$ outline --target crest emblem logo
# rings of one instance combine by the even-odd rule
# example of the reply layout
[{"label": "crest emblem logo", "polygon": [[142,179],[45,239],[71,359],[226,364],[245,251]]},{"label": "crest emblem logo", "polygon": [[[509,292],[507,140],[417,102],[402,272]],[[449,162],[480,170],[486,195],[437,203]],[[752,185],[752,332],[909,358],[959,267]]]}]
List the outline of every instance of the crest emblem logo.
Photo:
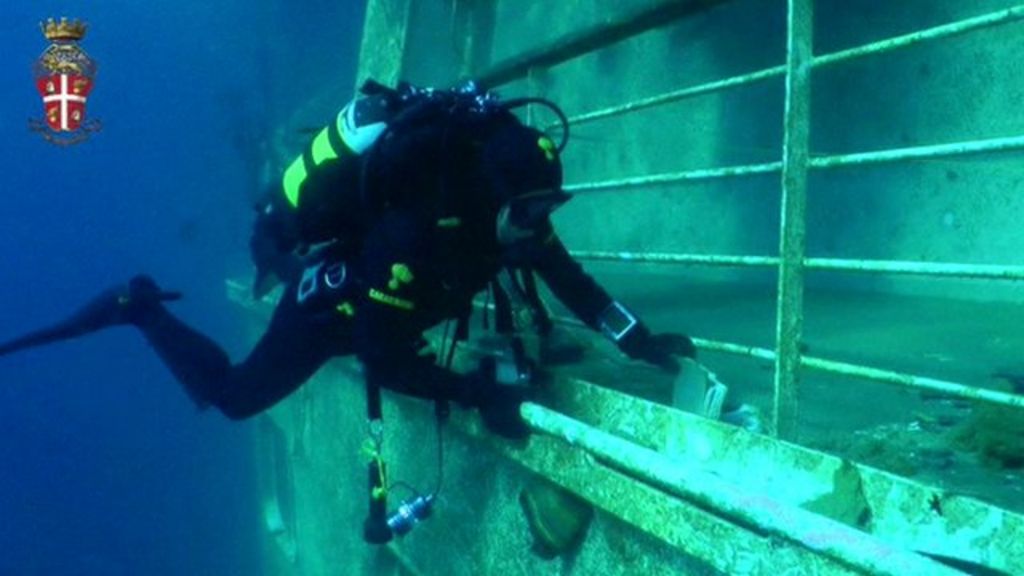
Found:
[{"label": "crest emblem logo", "polygon": [[79,45],[79,41],[85,36],[87,25],[80,21],[63,18],[58,22],[51,18],[40,25],[43,34],[51,43],[36,60],[33,67],[36,87],[42,97],[44,112],[43,119],[30,119],[29,127],[51,143],[62,145],[74,144],[87,139],[90,134],[100,129],[100,122],[95,119],[86,119],[86,104],[88,96],[93,89],[97,65]]}]

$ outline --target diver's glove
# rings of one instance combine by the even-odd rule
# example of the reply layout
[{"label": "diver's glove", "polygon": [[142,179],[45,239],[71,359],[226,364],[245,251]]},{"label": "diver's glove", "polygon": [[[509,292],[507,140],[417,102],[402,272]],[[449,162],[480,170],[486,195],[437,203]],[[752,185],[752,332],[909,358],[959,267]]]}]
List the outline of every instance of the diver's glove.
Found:
[{"label": "diver's glove", "polygon": [[658,366],[667,371],[674,373],[680,372],[680,365],[677,357],[696,359],[696,347],[690,338],[680,333],[670,333],[652,334],[643,324],[637,323],[617,341],[620,350],[631,358],[644,361]]}]

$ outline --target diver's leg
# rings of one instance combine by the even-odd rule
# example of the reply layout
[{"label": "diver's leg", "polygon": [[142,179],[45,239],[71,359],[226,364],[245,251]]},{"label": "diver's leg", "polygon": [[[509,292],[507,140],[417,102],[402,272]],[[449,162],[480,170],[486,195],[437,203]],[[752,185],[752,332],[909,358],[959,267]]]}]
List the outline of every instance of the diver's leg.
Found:
[{"label": "diver's leg", "polygon": [[218,345],[171,314],[161,306],[144,321],[137,324],[145,337],[195,402],[201,406],[213,405],[231,419],[245,418],[265,410],[291,393],[310,377],[323,363],[333,355],[347,352],[344,335],[339,336],[338,322],[323,323],[314,321],[298,307],[292,289],[284,294],[267,330],[244,362],[233,366],[225,353]]},{"label": "diver's leg", "polygon": [[295,391],[332,357],[352,354],[350,321],[332,308],[321,316],[315,315],[300,307],[296,300],[294,283],[284,292],[268,328],[245,361],[232,367],[227,381],[221,389],[215,404],[229,418],[238,419],[250,416],[267,409]]},{"label": "diver's leg", "polygon": [[126,284],[113,287],[104,291],[86,303],[64,320],[0,344],[0,356],[6,355],[32,348],[79,337],[111,327],[136,323],[142,320],[149,311],[158,307],[160,303],[181,299],[181,293],[161,290],[149,276],[139,275]]}]

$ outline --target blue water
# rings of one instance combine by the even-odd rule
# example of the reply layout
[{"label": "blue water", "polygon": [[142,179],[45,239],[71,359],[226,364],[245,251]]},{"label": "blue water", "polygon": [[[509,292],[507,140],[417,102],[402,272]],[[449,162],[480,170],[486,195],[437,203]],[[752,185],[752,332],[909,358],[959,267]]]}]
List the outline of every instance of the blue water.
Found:
[{"label": "blue water", "polygon": [[[246,246],[258,139],[317,86],[314,69],[352,79],[361,14],[360,2],[302,2],[301,10],[263,7],[245,0],[165,2],[14,0],[0,6],[0,183],[0,340],[57,319],[98,290],[146,270],[163,285],[185,291],[187,298],[174,311],[225,345],[236,360],[248,349],[237,311],[224,297],[224,278],[248,271]],[[231,423],[217,413],[198,413],[135,331],[121,327],[80,340],[0,359],[0,575],[259,575],[259,530],[250,441],[251,423]],[[27,129],[27,119],[43,115],[30,66],[47,44],[37,28],[40,19],[63,16],[86,18],[92,25],[82,45],[100,65],[87,114],[103,121],[103,130],[85,143],[63,149],[52,145]],[[267,61],[278,63],[273,82],[269,81]],[[267,35],[271,28],[288,34],[279,38]],[[291,57],[303,64],[281,69]]]}]

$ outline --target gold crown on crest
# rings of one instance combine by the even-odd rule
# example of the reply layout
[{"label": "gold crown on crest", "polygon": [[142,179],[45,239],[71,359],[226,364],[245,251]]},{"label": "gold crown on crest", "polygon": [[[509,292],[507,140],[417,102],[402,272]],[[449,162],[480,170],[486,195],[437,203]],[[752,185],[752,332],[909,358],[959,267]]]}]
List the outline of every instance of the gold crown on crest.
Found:
[{"label": "gold crown on crest", "polygon": [[61,17],[59,23],[52,18],[47,19],[46,23],[39,23],[45,37],[49,40],[79,40],[83,38],[86,32],[87,24],[81,21],[77,20],[68,21],[67,17]]}]

